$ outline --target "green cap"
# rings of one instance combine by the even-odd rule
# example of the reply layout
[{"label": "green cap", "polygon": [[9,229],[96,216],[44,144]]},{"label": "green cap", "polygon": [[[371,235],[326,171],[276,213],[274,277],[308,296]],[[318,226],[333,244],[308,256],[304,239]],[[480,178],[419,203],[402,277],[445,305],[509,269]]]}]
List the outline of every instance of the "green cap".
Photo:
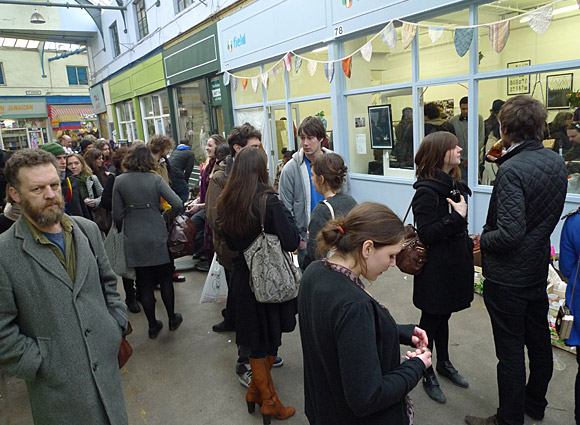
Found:
[{"label": "green cap", "polygon": [[55,156],[66,155],[65,151],[61,145],[55,142],[50,142],[52,143],[47,143],[41,146],[40,148],[54,155]]}]

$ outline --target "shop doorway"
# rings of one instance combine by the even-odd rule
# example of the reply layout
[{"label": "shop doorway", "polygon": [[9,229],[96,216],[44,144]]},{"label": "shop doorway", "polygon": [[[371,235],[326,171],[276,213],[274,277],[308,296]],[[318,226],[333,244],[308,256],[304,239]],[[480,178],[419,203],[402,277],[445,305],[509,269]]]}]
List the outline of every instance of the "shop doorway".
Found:
[{"label": "shop doorway", "polygon": [[272,143],[272,154],[276,160],[281,160],[283,156],[282,149],[284,148],[291,150],[299,145],[296,132],[298,123],[300,118],[299,111],[297,106],[293,106],[291,110],[292,116],[291,124],[288,120],[285,106],[272,106],[269,111],[270,131]]}]

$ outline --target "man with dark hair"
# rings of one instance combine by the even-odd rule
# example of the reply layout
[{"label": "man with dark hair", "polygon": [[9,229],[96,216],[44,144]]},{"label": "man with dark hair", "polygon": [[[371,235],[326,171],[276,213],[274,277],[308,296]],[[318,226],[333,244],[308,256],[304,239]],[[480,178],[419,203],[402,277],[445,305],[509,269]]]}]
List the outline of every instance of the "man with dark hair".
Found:
[{"label": "man with dark hair", "polygon": [[[469,425],[520,425],[524,423],[524,412],[534,420],[543,419],[547,402],[545,397],[552,374],[553,361],[547,317],[548,301],[546,290],[550,252],[550,237],[562,213],[567,189],[567,173],[563,159],[551,149],[545,149],[542,143],[547,115],[545,107],[530,96],[520,95],[509,99],[503,106],[499,114],[501,141],[507,152],[495,162],[500,164],[491,197],[486,223],[481,237],[484,282],[484,299],[491,321],[498,361],[497,372],[499,395],[499,407],[496,415],[486,418],[467,416],[464,421]],[[526,386],[526,374],[524,347],[527,347],[529,362],[529,377]]]},{"label": "man with dark hair", "polygon": [[[327,134],[320,118],[309,116],[303,120],[298,129],[298,135],[301,141],[302,148],[297,151],[283,168],[279,182],[279,191],[280,197],[286,207],[293,215],[300,234],[300,243],[298,251],[300,265],[305,258],[308,239],[307,232],[311,214],[318,202],[325,198],[314,189],[312,181],[311,163],[320,156],[331,151],[321,146]],[[350,180],[347,176],[342,192],[350,195]]]},{"label": "man with dark hair", "polygon": [[[437,131],[447,131],[455,135],[455,130],[453,126],[448,122],[440,117],[441,113],[440,109],[433,101],[424,105],[424,136],[428,136],[427,135]],[[412,128],[408,129],[412,131]]]},{"label": "man with dark hair", "polygon": [[[462,180],[467,182],[468,146],[468,97],[466,96],[460,100],[460,114],[452,117],[449,122],[454,128],[456,137],[457,137],[459,146],[462,148],[461,154],[461,162],[460,167]],[[484,121],[482,115],[478,115],[478,152],[481,150],[484,144],[485,136],[485,132]]]},{"label": "man with dark hair", "polygon": [[172,187],[175,192],[185,204],[189,197],[188,183],[195,163],[195,154],[192,152],[189,140],[184,138],[180,140],[180,143],[172,153],[168,159]]},{"label": "man with dark hair", "polygon": [[22,214],[10,229],[0,236],[0,342],[0,367],[9,373],[26,380],[34,423],[40,425],[84,423],[91,425],[113,424],[119,425],[128,424],[118,363],[118,353],[123,332],[128,326],[126,310],[116,289],[117,278],[108,261],[100,232],[95,223],[80,217],[73,219],[65,214],[55,157],[42,149],[25,149],[15,153],[8,162],[5,169],[10,197],[21,207]]},{"label": "man with dark hair", "polygon": [[576,173],[580,173],[580,121],[576,121],[568,125],[566,129],[568,138],[572,147],[566,152],[564,153],[563,157],[566,162],[567,167],[569,175]]}]

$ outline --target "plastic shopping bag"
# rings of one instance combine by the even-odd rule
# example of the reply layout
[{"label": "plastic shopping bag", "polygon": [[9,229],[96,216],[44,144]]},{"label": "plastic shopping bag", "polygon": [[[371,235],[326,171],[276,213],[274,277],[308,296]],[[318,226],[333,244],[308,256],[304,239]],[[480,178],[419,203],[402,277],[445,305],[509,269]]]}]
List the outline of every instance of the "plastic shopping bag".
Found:
[{"label": "plastic shopping bag", "polygon": [[224,267],[218,263],[216,254],[214,254],[212,262],[208,272],[200,301],[200,303],[213,303],[226,302],[228,289]]}]

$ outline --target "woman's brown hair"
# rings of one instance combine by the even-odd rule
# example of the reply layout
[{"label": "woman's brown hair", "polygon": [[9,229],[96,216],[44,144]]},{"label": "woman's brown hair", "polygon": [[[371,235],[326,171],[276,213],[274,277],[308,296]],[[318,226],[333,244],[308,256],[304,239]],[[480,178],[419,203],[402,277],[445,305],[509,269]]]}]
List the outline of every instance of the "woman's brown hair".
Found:
[{"label": "woman's brown hair", "polygon": [[142,142],[133,142],[127,154],[123,160],[122,165],[127,171],[139,171],[144,172],[157,171],[157,163],[148,147]]},{"label": "woman's brown hair", "polygon": [[340,254],[352,256],[355,260],[355,266],[360,263],[364,272],[366,272],[366,263],[362,256],[362,247],[365,241],[371,240],[375,248],[379,248],[391,245],[395,245],[403,240],[405,233],[403,224],[399,217],[389,208],[382,204],[370,202],[364,202],[352,209],[346,217],[339,216],[327,223],[317,237],[317,252],[321,255],[333,249]]},{"label": "woman's brown hair", "polygon": [[85,160],[87,164],[93,171],[93,172],[98,178],[100,183],[104,186],[107,176],[106,171],[106,167],[102,166],[100,168],[96,166],[96,161],[100,157],[104,160],[104,156],[102,151],[96,148],[92,148],[85,153]]},{"label": "woman's brown hair", "polygon": [[324,177],[324,182],[332,191],[337,192],[342,188],[347,172],[348,168],[345,166],[343,158],[339,155],[335,153],[328,153],[318,157],[311,165],[312,169],[316,175]]},{"label": "woman's brown hair", "polygon": [[[434,178],[436,169],[443,169],[445,157],[448,151],[455,148],[458,143],[456,136],[449,132],[443,131],[438,131],[428,135],[423,139],[415,156],[416,174],[417,178],[423,178],[430,179]],[[454,167],[449,174],[457,180],[461,180],[461,173],[459,167]]]},{"label": "woman's brown hair", "polygon": [[274,193],[274,189],[269,184],[269,178],[267,168],[267,158],[265,153],[257,147],[244,147],[237,155],[229,178],[223,191],[218,199],[217,206],[218,223],[224,233],[233,238],[240,238],[249,235],[259,219],[257,206],[258,192]]},{"label": "woman's brown hair", "polygon": [[81,174],[92,175],[93,175],[93,171],[87,164],[83,156],[77,153],[71,153],[73,154],[68,154],[66,157],[66,164],[68,169],[68,159],[72,157],[73,157],[77,158],[80,162],[82,166]]}]

